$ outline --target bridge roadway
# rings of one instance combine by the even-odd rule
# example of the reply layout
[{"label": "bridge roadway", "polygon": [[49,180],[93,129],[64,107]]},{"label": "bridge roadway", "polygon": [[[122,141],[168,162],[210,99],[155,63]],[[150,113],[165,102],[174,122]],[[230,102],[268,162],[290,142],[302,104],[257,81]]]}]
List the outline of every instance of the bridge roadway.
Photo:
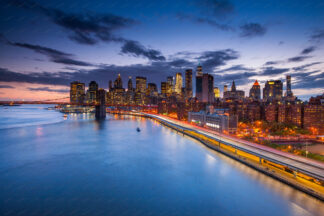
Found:
[{"label": "bridge roadway", "polygon": [[318,162],[311,159],[306,158],[288,153],[283,152],[266,146],[263,146],[246,141],[236,138],[215,132],[204,128],[198,127],[179,121],[157,115],[152,114],[140,113],[152,118],[154,118],[182,129],[189,130],[202,134],[208,137],[220,142],[231,146],[235,148],[252,154],[266,160],[279,164],[286,166],[292,170],[306,174],[320,180],[324,181],[324,163]]}]

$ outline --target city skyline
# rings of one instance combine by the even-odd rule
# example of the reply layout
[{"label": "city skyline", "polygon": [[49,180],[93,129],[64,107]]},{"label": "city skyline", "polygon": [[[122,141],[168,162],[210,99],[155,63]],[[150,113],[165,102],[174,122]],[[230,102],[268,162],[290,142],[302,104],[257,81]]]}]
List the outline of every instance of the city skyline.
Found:
[{"label": "city skyline", "polygon": [[[98,81],[99,87],[108,88],[108,81],[116,78],[119,73],[124,81],[123,86],[127,86],[125,82],[129,76],[140,76],[147,77],[147,83],[155,83],[160,91],[160,82],[166,81],[166,77],[182,73],[182,84],[184,84],[186,69],[193,69],[193,92],[195,92],[195,69],[198,64],[202,64],[204,72],[214,76],[214,86],[219,88],[222,94],[224,84],[229,86],[234,79],[238,89],[244,90],[246,96],[256,79],[263,88],[267,80],[285,80],[287,75],[291,75],[291,84],[294,95],[303,100],[323,93],[324,86],[323,69],[323,49],[324,27],[320,21],[324,19],[323,11],[324,5],[321,1],[314,0],[310,3],[290,1],[277,2],[278,6],[268,5],[264,3],[217,0],[167,2],[163,4],[142,2],[126,3],[122,1],[107,3],[103,1],[93,4],[85,0],[66,3],[62,1],[17,1],[4,1],[1,5],[1,26],[0,81],[0,100],[32,100],[53,99],[68,96],[70,82],[78,80],[87,84],[92,80]],[[286,92],[285,84],[282,92]]]}]

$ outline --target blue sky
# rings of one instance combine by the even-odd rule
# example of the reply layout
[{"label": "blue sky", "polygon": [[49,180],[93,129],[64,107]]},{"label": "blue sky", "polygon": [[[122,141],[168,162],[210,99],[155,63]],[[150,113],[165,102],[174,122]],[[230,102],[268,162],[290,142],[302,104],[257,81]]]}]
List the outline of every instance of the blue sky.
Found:
[{"label": "blue sky", "polygon": [[215,78],[215,86],[221,87],[225,84],[230,84],[234,78],[240,89],[247,91],[257,78],[262,86],[267,79],[283,79],[288,74],[292,75],[292,85],[294,93],[302,99],[323,93],[324,87],[323,53],[324,29],[324,2],[319,0],[302,1],[302,0],[245,1],[223,0],[152,1],[100,0],[39,1],[1,0],[0,12],[1,16],[0,27],[1,40],[0,47],[0,99],[35,99],[49,97],[55,98],[66,95],[70,81],[79,80],[88,83],[92,80],[98,80],[100,87],[107,88],[109,79],[115,79],[118,73],[121,73],[125,84],[128,76],[147,76],[149,81],[159,84],[168,76],[189,68],[195,69],[198,63],[202,64],[204,72],[212,73]]}]

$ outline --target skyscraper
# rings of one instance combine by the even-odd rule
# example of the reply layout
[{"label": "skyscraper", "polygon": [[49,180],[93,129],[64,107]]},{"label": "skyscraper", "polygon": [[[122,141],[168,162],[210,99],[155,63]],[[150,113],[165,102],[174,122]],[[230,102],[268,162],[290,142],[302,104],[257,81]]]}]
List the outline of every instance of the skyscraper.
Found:
[{"label": "skyscraper", "polygon": [[109,79],[108,87],[109,91],[111,91],[113,87],[112,85],[112,81],[110,80]]},{"label": "skyscraper", "polygon": [[95,81],[91,81],[89,84],[89,87],[87,93],[87,103],[92,103],[96,102],[97,97],[96,97],[98,89],[98,85]]},{"label": "skyscraper", "polygon": [[286,96],[289,97],[293,96],[293,94],[291,88],[291,75],[287,75],[286,78]]},{"label": "skyscraper", "polygon": [[265,87],[263,89],[263,99],[267,101],[280,100],[282,99],[283,85],[281,81],[282,80],[270,80],[272,81],[268,81],[265,83]]},{"label": "skyscraper", "polygon": [[177,73],[176,76],[175,91],[176,93],[180,95],[181,93],[182,86],[183,84],[182,75],[181,73]]},{"label": "skyscraper", "polygon": [[226,85],[224,85],[223,96],[225,99],[225,92],[229,91],[228,90],[228,86]]},{"label": "skyscraper", "polygon": [[196,76],[202,76],[203,75],[202,66],[200,65],[197,66]]},{"label": "skyscraper", "polygon": [[140,76],[136,77],[136,92],[145,93],[146,87],[146,77],[138,77]]},{"label": "skyscraper", "polygon": [[132,77],[130,76],[129,75],[128,86],[128,91],[133,91]]},{"label": "skyscraper", "polygon": [[173,77],[172,76],[168,76],[167,78],[166,89],[166,94],[171,95],[173,93],[174,89]]},{"label": "skyscraper", "polygon": [[250,92],[249,95],[251,99],[256,100],[260,100],[261,98],[261,93],[260,86],[257,80],[256,80],[251,89],[250,88]]},{"label": "skyscraper", "polygon": [[70,87],[70,102],[72,103],[76,103],[81,104],[79,103],[84,103],[85,97],[85,84],[77,81],[73,81],[75,82],[71,82]]},{"label": "skyscraper", "polygon": [[200,66],[198,66],[196,72],[196,97],[200,103],[201,101],[202,103],[202,93],[203,89],[202,76],[203,76],[202,67]]},{"label": "skyscraper", "polygon": [[214,87],[214,97],[216,98],[220,98],[220,89],[218,87]]},{"label": "skyscraper", "polygon": [[155,83],[148,83],[148,85],[146,93],[148,95],[153,95],[156,91],[157,93],[157,87]]},{"label": "skyscraper", "polygon": [[167,82],[161,82],[161,94],[166,95],[167,93]]},{"label": "skyscraper", "polygon": [[187,99],[191,98],[192,96],[192,71],[191,69],[187,69],[185,73],[185,94]]},{"label": "skyscraper", "polygon": [[114,83],[114,88],[117,89],[122,89],[123,88],[121,76],[119,73],[118,76]]},{"label": "skyscraper", "polygon": [[[201,76],[196,76],[196,96],[199,102],[211,103],[214,102],[214,93],[213,76],[209,74],[204,74]],[[199,74],[201,73],[196,73]]]},{"label": "skyscraper", "polygon": [[202,85],[203,83],[202,94],[202,102],[213,103],[214,101],[214,80],[212,75],[208,74],[203,74]]}]

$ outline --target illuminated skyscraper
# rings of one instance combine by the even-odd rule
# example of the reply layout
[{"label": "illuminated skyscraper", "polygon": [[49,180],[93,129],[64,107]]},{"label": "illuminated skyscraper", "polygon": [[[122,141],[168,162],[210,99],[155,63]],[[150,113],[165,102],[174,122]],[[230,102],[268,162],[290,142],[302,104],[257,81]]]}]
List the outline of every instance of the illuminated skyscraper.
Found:
[{"label": "illuminated skyscraper", "polygon": [[214,87],[214,97],[216,98],[220,98],[220,89],[218,87]]},{"label": "illuminated skyscraper", "polygon": [[85,84],[77,81],[75,81],[70,84],[70,102],[73,103],[84,103],[85,99]]},{"label": "illuminated skyscraper", "polygon": [[89,83],[89,87],[87,93],[87,103],[92,103],[96,102],[96,98],[98,97],[96,97],[98,89],[98,84],[94,81],[92,81]]},{"label": "illuminated skyscraper", "polygon": [[162,94],[166,95],[167,93],[167,82],[161,82],[161,94]]},{"label": "illuminated skyscraper", "polygon": [[288,75],[286,77],[286,96],[290,97],[294,95],[293,94],[291,88],[291,77],[292,76]]},{"label": "illuminated skyscraper", "polygon": [[282,80],[276,80],[274,81],[270,80],[272,81],[268,81],[265,83],[265,87],[263,89],[263,99],[267,101],[280,100],[282,99],[283,85],[281,81]]},{"label": "illuminated skyscraper", "polygon": [[146,87],[146,77],[138,77],[140,76],[136,77],[136,92],[145,93]]},{"label": "illuminated skyscraper", "polygon": [[118,76],[114,83],[114,88],[117,89],[122,89],[123,88],[121,76],[119,73]]},{"label": "illuminated skyscraper", "polygon": [[174,90],[174,85],[173,78],[174,77],[171,76],[167,77],[166,90],[166,94],[170,95],[172,94]]},{"label": "illuminated skyscraper", "polygon": [[191,98],[193,93],[192,90],[192,71],[191,69],[187,69],[185,73],[185,95],[187,99]]},{"label": "illuminated skyscraper", "polygon": [[261,93],[260,86],[257,80],[256,80],[251,89],[250,90],[249,96],[254,100],[260,100],[261,98]]},{"label": "illuminated skyscraper", "polygon": [[128,82],[128,91],[133,91],[132,77],[130,75]]},{"label": "illuminated skyscraper", "polygon": [[175,91],[176,93],[180,95],[181,93],[182,86],[183,84],[182,75],[181,73],[177,73],[176,76]]},{"label": "illuminated skyscraper", "polygon": [[148,86],[146,92],[147,95],[151,95],[152,96],[156,91],[157,93],[157,87],[155,83],[148,83]]}]

